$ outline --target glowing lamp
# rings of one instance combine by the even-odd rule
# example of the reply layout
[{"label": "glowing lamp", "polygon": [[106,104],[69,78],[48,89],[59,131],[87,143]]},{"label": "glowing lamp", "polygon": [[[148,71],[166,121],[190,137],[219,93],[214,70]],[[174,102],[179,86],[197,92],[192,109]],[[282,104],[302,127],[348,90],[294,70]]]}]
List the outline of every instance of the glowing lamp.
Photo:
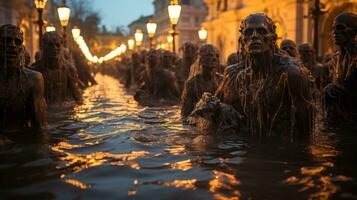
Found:
[{"label": "glowing lamp", "polygon": [[170,20],[170,23],[173,25],[177,25],[180,17],[181,11],[181,5],[177,4],[178,3],[173,1],[168,7],[168,12]]},{"label": "glowing lamp", "polygon": [[37,9],[44,9],[46,5],[47,1],[48,0],[34,0],[34,3]]},{"label": "glowing lamp", "polygon": [[135,41],[134,39],[129,39],[128,42],[128,46],[129,50],[133,50],[134,49]]},{"label": "glowing lamp", "polygon": [[78,27],[75,26],[72,30],[72,35],[75,41],[76,40],[79,38],[81,31]]},{"label": "glowing lamp", "polygon": [[201,27],[201,28],[198,32],[199,39],[202,41],[205,41],[207,38],[208,32],[205,28]]},{"label": "glowing lamp", "polygon": [[70,15],[70,8],[63,4],[62,6],[57,9],[60,21],[62,26],[65,27],[67,26],[69,21]]},{"label": "glowing lamp", "polygon": [[153,20],[149,20],[149,21],[146,25],[147,30],[148,34],[148,35],[150,38],[154,37],[157,27],[157,25]]},{"label": "glowing lamp", "polygon": [[56,28],[54,26],[50,25],[46,27],[46,32],[52,32],[56,31]]},{"label": "glowing lamp", "polygon": [[137,29],[134,35],[135,36],[136,44],[137,46],[141,46],[143,39],[143,33],[141,29]]}]

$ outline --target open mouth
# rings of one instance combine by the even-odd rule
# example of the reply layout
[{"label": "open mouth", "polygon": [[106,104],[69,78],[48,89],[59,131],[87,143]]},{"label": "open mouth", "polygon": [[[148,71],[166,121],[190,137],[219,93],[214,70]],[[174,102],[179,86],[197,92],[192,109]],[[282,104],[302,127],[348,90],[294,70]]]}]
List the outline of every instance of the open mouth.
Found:
[{"label": "open mouth", "polygon": [[252,43],[248,46],[252,49],[260,49],[261,48],[261,44],[259,43]]}]

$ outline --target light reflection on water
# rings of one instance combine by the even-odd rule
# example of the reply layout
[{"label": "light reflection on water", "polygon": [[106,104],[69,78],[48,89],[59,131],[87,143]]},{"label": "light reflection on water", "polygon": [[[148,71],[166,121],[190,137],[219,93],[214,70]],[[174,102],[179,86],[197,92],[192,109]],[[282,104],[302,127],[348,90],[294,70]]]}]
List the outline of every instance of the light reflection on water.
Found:
[{"label": "light reflection on water", "polygon": [[357,198],[356,189],[356,152],[357,136],[348,134],[343,137],[333,134],[317,134],[312,141],[288,144],[280,141],[252,141],[246,138],[232,137],[211,138],[207,143],[197,139],[197,132],[182,123],[178,106],[142,107],[133,100],[131,93],[127,91],[113,78],[98,74],[96,78],[100,84],[87,89],[84,93],[84,103],[71,110],[67,108],[56,110],[55,114],[50,113],[50,135],[47,140],[24,145],[16,144],[4,149],[0,149],[0,194],[11,199],[24,197],[38,199],[72,199],[77,198],[88,199],[122,199],[128,197],[139,199],[249,199],[308,199]]}]

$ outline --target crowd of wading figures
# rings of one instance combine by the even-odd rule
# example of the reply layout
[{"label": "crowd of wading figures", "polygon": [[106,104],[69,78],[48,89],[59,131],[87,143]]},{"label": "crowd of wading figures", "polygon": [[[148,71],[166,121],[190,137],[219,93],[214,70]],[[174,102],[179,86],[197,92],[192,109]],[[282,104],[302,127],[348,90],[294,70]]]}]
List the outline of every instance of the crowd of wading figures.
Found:
[{"label": "crowd of wading figures", "polygon": [[220,134],[236,134],[244,132],[260,138],[277,136],[282,137],[307,138],[313,134],[317,118],[330,126],[356,128],[357,116],[357,14],[344,12],[338,15],[334,20],[332,31],[332,37],[336,46],[336,53],[326,54],[322,59],[317,58],[314,48],[309,44],[296,45],[293,40],[284,40],[278,47],[276,29],[273,20],[262,13],[251,14],[242,21],[239,28],[240,34],[238,38],[239,49],[231,54],[224,65],[219,62],[219,50],[210,44],[197,45],[187,41],[180,49],[181,58],[171,51],[151,49],[147,51],[133,52],[130,57],[125,57],[114,63],[105,63],[90,67],[79,50],[64,48],[62,37],[56,32],[45,32],[41,42],[41,50],[36,57],[36,61],[31,66],[23,42],[23,35],[18,26],[10,25],[0,26],[0,139],[4,140],[16,133],[46,133],[47,123],[47,108],[56,105],[60,105],[69,101],[78,103],[82,101],[81,90],[96,83],[93,78],[94,72],[109,74],[120,80],[125,87],[135,92],[134,99],[141,104],[150,106],[181,103],[181,112],[184,123],[189,123],[205,133]]}]

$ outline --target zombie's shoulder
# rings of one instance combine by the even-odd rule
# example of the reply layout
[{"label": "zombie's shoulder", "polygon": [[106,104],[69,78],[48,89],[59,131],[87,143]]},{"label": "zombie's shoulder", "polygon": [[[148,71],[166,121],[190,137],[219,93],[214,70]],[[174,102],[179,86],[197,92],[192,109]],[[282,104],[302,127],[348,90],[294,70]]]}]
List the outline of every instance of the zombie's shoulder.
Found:
[{"label": "zombie's shoulder", "polygon": [[40,71],[42,67],[41,62],[37,61],[31,65],[30,68],[32,70],[36,71]]},{"label": "zombie's shoulder", "polygon": [[77,68],[74,66],[76,65],[74,65],[70,62],[66,60],[62,61],[64,62],[64,65],[67,71],[68,71],[72,74],[73,73],[77,74]]},{"label": "zombie's shoulder", "polygon": [[37,71],[25,68],[24,70],[24,74],[25,73],[27,77],[30,82],[30,85],[35,86],[39,84],[43,84],[43,78],[42,73],[41,73]]}]

